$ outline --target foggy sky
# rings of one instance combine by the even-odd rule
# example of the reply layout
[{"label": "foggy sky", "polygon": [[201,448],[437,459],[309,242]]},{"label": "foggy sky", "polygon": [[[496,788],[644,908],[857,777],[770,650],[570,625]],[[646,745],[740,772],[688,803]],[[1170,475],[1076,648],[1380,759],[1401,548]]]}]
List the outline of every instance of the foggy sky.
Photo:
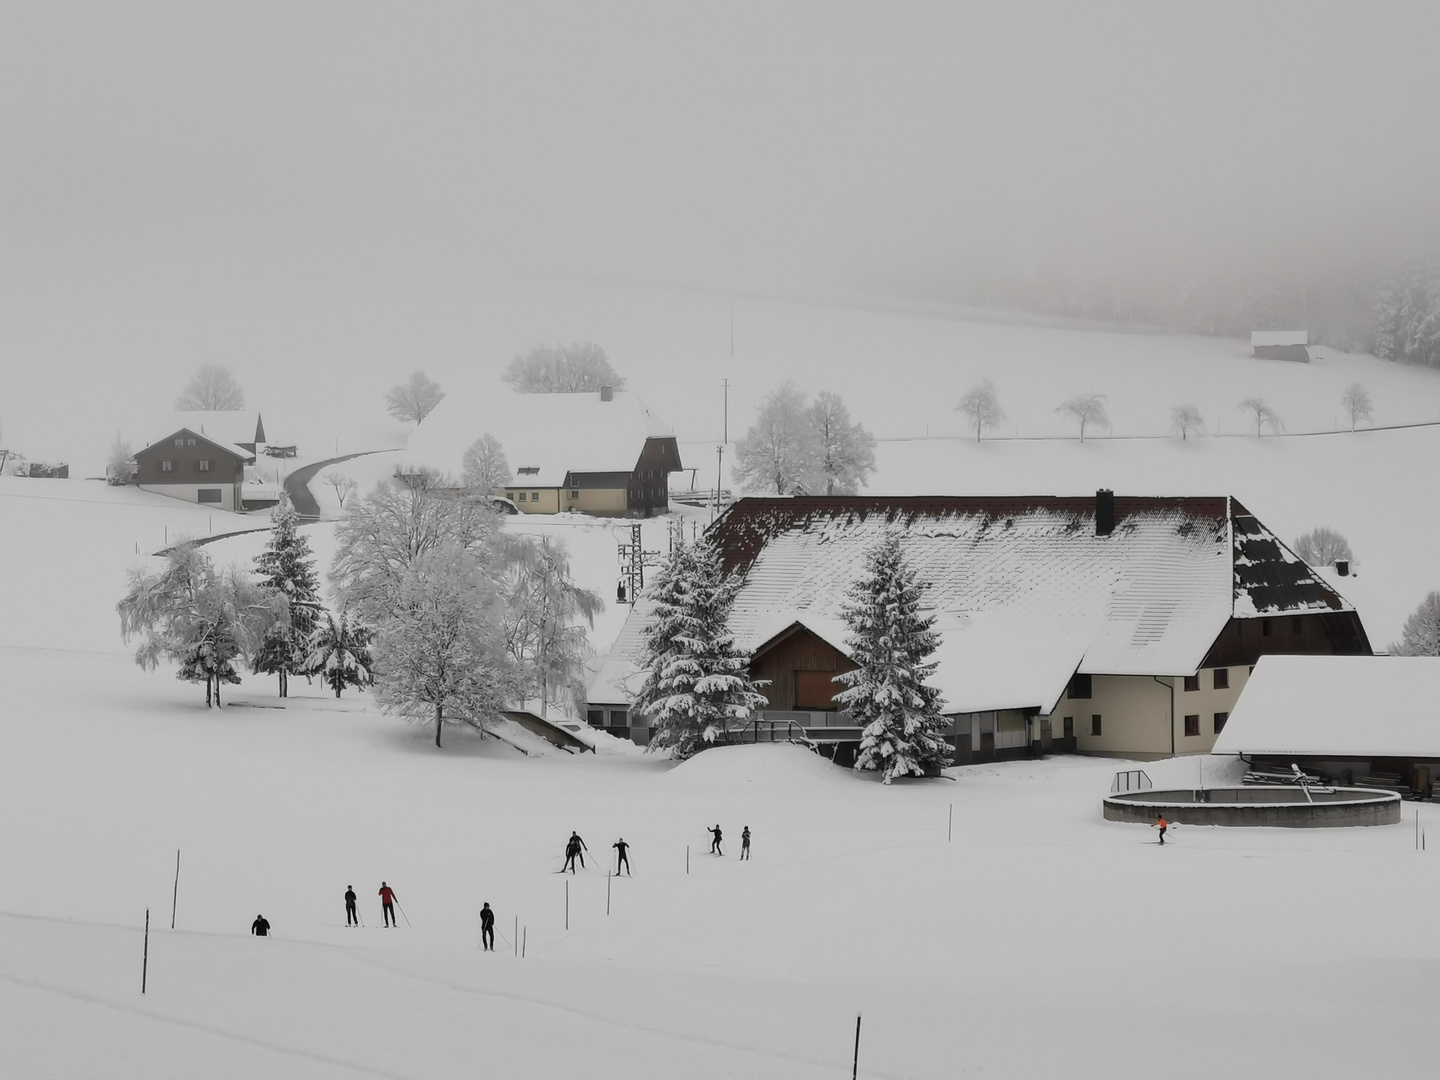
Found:
[{"label": "foggy sky", "polygon": [[[366,342],[385,341],[401,370],[474,348],[462,315],[470,297],[515,280],[589,279],[815,296],[944,296],[971,274],[1059,266],[1076,275],[1187,279],[1262,263],[1298,268],[1378,258],[1426,238],[1440,213],[1439,67],[1433,61],[1440,6],[1432,3],[871,3],[557,4],[137,3],[5,4],[0,14],[0,364],[12,376],[23,368],[96,375],[118,363],[176,393],[180,375],[202,361],[331,367]],[[536,325],[533,340],[563,336]]]}]

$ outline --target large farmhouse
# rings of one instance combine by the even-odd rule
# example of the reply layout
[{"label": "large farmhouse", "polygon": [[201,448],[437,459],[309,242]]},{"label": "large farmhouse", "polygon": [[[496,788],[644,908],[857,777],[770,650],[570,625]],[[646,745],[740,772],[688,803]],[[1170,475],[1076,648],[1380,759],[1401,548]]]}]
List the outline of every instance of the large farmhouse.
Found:
[{"label": "large farmhouse", "polygon": [[246,465],[255,462],[254,452],[232,443],[223,442],[188,427],[183,427],[133,454],[138,467],[135,481],[142,490],[208,505],[227,511],[243,510],[243,489]]},{"label": "large farmhouse", "polygon": [[574,511],[600,516],[647,517],[668,511],[668,474],[682,469],[676,438],[636,394],[603,386],[598,392],[558,394],[521,394],[506,390],[485,393],[461,391],[450,393],[412,434],[408,447],[410,465],[435,467],[449,474],[459,474],[465,450],[485,433],[498,439],[512,472],[508,483],[491,489],[490,494],[510,498],[521,512],[545,514]]},{"label": "large farmhouse", "polygon": [[[924,583],[941,641],[933,683],[942,692],[959,763],[1060,749],[1147,759],[1211,749],[1259,656],[1268,653],[1369,654],[1371,649],[1355,609],[1232,497],[1118,498],[1103,490],[1094,497],[827,497],[744,499],[732,506],[707,533],[742,582],[730,620],[739,645],[752,652],[751,676],[769,680],[763,719],[738,737],[777,737],[781,728],[847,752],[858,742],[859,731],[833,700],[835,673],[851,668],[841,610],[847,588],[861,573],[867,552],[885,530],[898,530],[906,557]],[[590,688],[589,722],[645,744],[650,736],[644,717],[631,714],[627,703],[638,683],[647,607],[640,603]]]}]

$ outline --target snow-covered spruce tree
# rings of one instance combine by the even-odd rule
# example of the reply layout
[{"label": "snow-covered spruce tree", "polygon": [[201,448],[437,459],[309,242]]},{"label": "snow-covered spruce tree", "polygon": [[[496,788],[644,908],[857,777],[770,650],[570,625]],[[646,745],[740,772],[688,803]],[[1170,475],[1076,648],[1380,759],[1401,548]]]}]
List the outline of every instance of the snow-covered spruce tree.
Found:
[{"label": "snow-covered spruce tree", "polygon": [[1392,654],[1402,656],[1440,656],[1440,592],[1431,591],[1420,603],[1404,624],[1400,641],[1391,644],[1389,650]]},{"label": "snow-covered spruce tree", "polygon": [[288,679],[291,674],[304,672],[310,639],[316,628],[320,607],[318,578],[308,540],[298,531],[299,514],[283,492],[272,516],[271,536],[265,549],[255,560],[260,585],[282,599],[288,612],[288,620],[276,623],[262,640],[251,664],[254,672],[278,675],[280,697],[288,697]]},{"label": "snow-covered spruce tree", "polygon": [[927,774],[950,763],[952,754],[943,732],[946,722],[940,711],[940,694],[925,682],[937,667],[930,659],[938,644],[932,617],[920,614],[923,589],[914,571],[906,565],[898,534],[888,531],[868,554],[865,574],[851,585],[843,614],[850,631],[848,642],[856,668],[835,677],[845,688],[834,697],[862,726],[862,739],[855,769],[880,771],[887,785],[897,776]]},{"label": "snow-covered spruce tree", "polygon": [[263,636],[286,618],[283,602],[247,579],[233,568],[218,574],[209,559],[191,544],[182,544],[171,551],[166,568],[155,575],[133,570],[128,591],[117,605],[123,638],[141,637],[135,662],[150,671],[165,657],[178,665],[177,678],[206,684],[206,705],[220,705],[220,684],[240,681],[235,663],[253,654]]},{"label": "snow-covered spruce tree", "polygon": [[684,760],[719,738],[733,722],[746,722],[767,700],[748,675],[749,655],[737,650],[727,624],[739,581],[725,574],[718,550],[703,540],[690,545],[678,544],[658,573],[649,597],[654,604],[654,621],[645,629],[645,650],[640,665],[647,675],[631,707],[649,718],[653,731],[647,751],[669,749],[674,760]]},{"label": "snow-covered spruce tree", "polygon": [[362,689],[371,679],[371,643],[374,636],[368,629],[354,622],[343,608],[338,615],[327,612],[309,639],[307,652],[300,669],[303,673],[318,675],[339,699],[344,688],[350,686]]},{"label": "snow-covered spruce tree", "polygon": [[605,608],[599,595],[578,585],[572,577],[564,542],[546,537],[535,540],[527,538],[515,547],[504,585],[508,651],[516,663],[524,700],[539,698],[542,717],[547,714],[549,704],[564,704],[583,717],[587,662],[593,654],[585,628],[593,628],[595,616]]},{"label": "snow-covered spruce tree", "polygon": [[516,697],[517,684],[506,649],[503,604],[493,581],[477,556],[452,542],[426,552],[403,573],[395,594],[393,610],[378,630],[374,654],[376,695],[383,707],[417,723],[435,722],[435,744],[439,748],[444,724],[465,724],[483,732],[485,722],[500,719],[504,707]]}]

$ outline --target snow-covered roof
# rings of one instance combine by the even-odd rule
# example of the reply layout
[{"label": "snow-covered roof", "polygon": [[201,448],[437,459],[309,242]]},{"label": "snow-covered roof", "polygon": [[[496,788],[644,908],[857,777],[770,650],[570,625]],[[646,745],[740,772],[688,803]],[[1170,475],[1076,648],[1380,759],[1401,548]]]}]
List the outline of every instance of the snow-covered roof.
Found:
[{"label": "snow-covered roof", "polygon": [[1214,753],[1378,758],[1383,757],[1440,759],[1440,658],[1425,657],[1269,655],[1258,662],[1215,745]]},{"label": "snow-covered roof", "polygon": [[654,605],[643,595],[632,607],[610,651],[601,662],[587,689],[587,703],[599,705],[628,705],[640,685],[639,662],[644,650],[644,628],[648,623]]},{"label": "snow-covered roof", "polygon": [[1288,346],[1305,346],[1309,345],[1308,330],[1259,330],[1251,332],[1251,347]]},{"label": "snow-covered roof", "polygon": [[632,472],[649,437],[673,437],[673,430],[664,424],[634,392],[613,390],[608,401],[600,393],[522,394],[511,391],[464,387],[451,391],[410,436],[406,457],[410,465],[430,466],[458,476],[464,451],[480,436],[491,433],[500,443],[517,481],[539,487],[562,487],[571,472]]},{"label": "snow-covered roof", "polygon": [[[1114,526],[1108,535],[1096,535],[1096,498],[1032,497],[836,497],[743,499],[726,511],[707,533],[719,546],[728,569],[744,576],[730,619],[738,645],[752,651],[797,622],[844,653],[847,634],[841,612],[849,584],[861,576],[868,551],[887,530],[899,531],[907,561],[927,587],[926,600],[940,638],[934,683],[951,713],[1032,707],[1050,711],[1074,673],[1172,676],[1195,673],[1229,620],[1283,613],[1353,611],[1352,607],[1235,500],[1223,497],[1113,498]],[[621,701],[641,651],[644,610],[637,606],[593,688]]]}]

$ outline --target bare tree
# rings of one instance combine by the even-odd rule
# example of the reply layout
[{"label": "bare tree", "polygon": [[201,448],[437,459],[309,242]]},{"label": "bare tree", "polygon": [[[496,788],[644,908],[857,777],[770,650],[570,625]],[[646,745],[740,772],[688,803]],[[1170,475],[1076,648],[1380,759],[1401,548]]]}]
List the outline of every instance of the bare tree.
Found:
[{"label": "bare tree", "polygon": [[1301,536],[1295,541],[1294,550],[1299,557],[1312,566],[1333,566],[1339,560],[1353,560],[1354,556],[1348,542],[1344,536],[1326,527],[1318,527],[1309,533]]},{"label": "bare tree", "polygon": [[1078,421],[1080,442],[1083,443],[1087,426],[1092,426],[1109,430],[1110,424],[1104,403],[1105,394],[1090,394],[1076,397],[1064,403],[1054,411],[1068,414]]},{"label": "bare tree", "polygon": [[1283,432],[1284,428],[1283,421],[1268,405],[1263,399],[1255,398],[1247,398],[1238,405],[1239,410],[1251,412],[1255,421],[1257,438],[1261,436],[1263,427],[1269,427],[1273,433]]},{"label": "bare tree", "polygon": [[1204,435],[1205,423],[1198,409],[1193,405],[1172,406],[1170,431],[1181,436],[1183,442],[1192,434],[1198,436]]},{"label": "bare tree", "polygon": [[199,367],[175,403],[175,409],[185,411],[236,411],[244,408],[243,394],[237,382],[226,368],[212,364],[204,364]]},{"label": "bare tree", "polygon": [[109,450],[106,472],[106,482],[114,486],[123,486],[133,481],[138,471],[138,464],[135,460],[130,444],[117,432]]},{"label": "bare tree", "polygon": [[333,488],[337,497],[341,509],[343,510],[346,499],[354,494],[357,490],[357,485],[354,480],[335,470],[330,470],[321,475],[321,481]]},{"label": "bare tree", "polygon": [[1401,641],[1390,644],[1389,653],[1402,656],[1440,656],[1440,592],[1431,591],[1407,619],[1403,627]]},{"label": "bare tree", "polygon": [[465,452],[462,458],[462,478],[467,488],[487,494],[498,488],[503,488],[509,483],[513,475],[502,446],[494,436],[488,433],[475,440]]},{"label": "bare tree", "polygon": [[601,346],[586,342],[562,346],[537,345],[526,354],[513,359],[503,379],[521,393],[566,393],[595,392],[605,385],[619,390],[625,386],[626,380],[616,372]]},{"label": "bare tree", "polygon": [[395,386],[386,395],[387,409],[391,416],[404,422],[413,422],[418,426],[433,410],[446,395],[440,386],[425,376],[423,372],[415,371],[407,383]]},{"label": "bare tree", "polygon": [[1342,403],[1349,415],[1351,433],[1355,431],[1358,422],[1363,421],[1373,423],[1374,419],[1373,404],[1369,394],[1365,387],[1358,382],[1354,382],[1347,389],[1342,398]]},{"label": "bare tree", "polygon": [[992,381],[986,378],[982,383],[968,391],[955,408],[966,417],[969,425],[973,426],[977,443],[981,440],[984,431],[996,430],[1005,419],[1005,413],[999,404]]}]

